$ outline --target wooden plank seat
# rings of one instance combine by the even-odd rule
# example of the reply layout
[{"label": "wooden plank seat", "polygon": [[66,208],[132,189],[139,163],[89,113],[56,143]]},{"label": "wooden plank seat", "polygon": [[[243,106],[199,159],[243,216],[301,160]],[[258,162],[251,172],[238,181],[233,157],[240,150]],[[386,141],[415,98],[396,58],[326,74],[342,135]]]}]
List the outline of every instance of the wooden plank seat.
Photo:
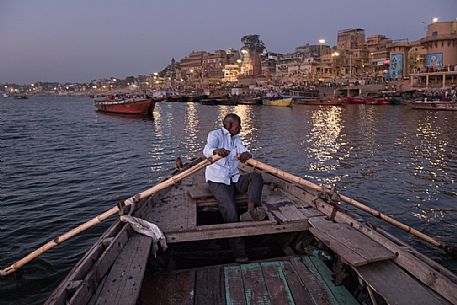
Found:
[{"label": "wooden plank seat", "polygon": [[[445,300],[434,292],[423,285],[410,276],[402,269],[392,261],[382,261],[354,268],[361,278],[366,281],[369,286],[380,295],[382,295],[388,304],[403,305],[415,304],[416,305],[446,305],[451,304]],[[404,293],[406,292],[415,292],[413,293]]]},{"label": "wooden plank seat", "polygon": [[336,223],[326,219],[325,217],[314,217],[309,219],[310,224],[311,226],[309,231],[330,248],[341,256],[346,262],[355,267],[378,261],[388,260],[396,257],[395,254],[380,244],[348,225],[343,223]]}]

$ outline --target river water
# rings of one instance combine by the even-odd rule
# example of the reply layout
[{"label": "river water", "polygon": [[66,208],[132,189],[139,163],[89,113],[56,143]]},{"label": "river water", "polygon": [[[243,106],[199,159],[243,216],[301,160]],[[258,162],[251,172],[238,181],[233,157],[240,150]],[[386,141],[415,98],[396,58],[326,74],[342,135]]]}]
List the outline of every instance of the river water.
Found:
[{"label": "river water", "polygon": [[[50,240],[111,207],[119,201],[148,188],[173,171],[175,156],[181,156],[184,161],[199,155],[205,143],[208,131],[219,127],[225,114],[235,111],[242,119],[241,137],[255,158],[317,183],[335,184],[341,193],[354,198],[446,243],[457,243],[457,112],[436,112],[413,110],[405,106],[384,106],[350,105],[344,107],[312,106],[298,106],[291,108],[279,108],[263,106],[206,106],[194,103],[157,103],[153,120],[109,115],[96,112],[91,99],[83,97],[33,97],[28,100],[0,99],[1,179],[0,226],[0,266],[4,268]],[[53,249],[26,265],[15,275],[0,279],[0,304],[41,304],[74,265],[113,220],[93,228]],[[390,232],[456,272],[457,261],[392,227],[373,220]]]}]

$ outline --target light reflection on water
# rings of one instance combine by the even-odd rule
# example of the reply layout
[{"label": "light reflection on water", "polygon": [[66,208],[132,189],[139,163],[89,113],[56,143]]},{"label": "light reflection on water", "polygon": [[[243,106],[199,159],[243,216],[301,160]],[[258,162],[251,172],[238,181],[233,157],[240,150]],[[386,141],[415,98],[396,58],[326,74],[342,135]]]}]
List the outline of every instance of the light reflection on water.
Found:
[{"label": "light reflection on water", "polygon": [[[309,170],[315,172],[330,172],[335,170],[338,166],[338,160],[335,160],[335,155],[341,149],[341,144],[338,140],[342,130],[341,119],[342,111],[342,107],[319,108],[311,114],[312,126],[310,132],[310,136],[307,140],[308,144],[309,144],[308,155],[310,159],[314,159],[316,161],[310,163]],[[327,184],[339,181],[342,177],[334,177],[333,179],[329,178],[326,182]]]},{"label": "light reflection on water", "polygon": [[[0,232],[2,266],[15,261],[44,242],[113,206],[116,202],[151,186],[172,171],[175,157],[182,156],[185,161],[200,154],[210,130],[221,127],[223,117],[230,112],[238,114],[242,121],[241,137],[255,158],[316,183],[335,184],[341,192],[447,243],[456,242],[457,202],[456,182],[457,176],[457,114],[452,112],[415,111],[405,107],[352,105],[345,107],[305,106],[289,108],[244,105],[234,106],[207,106],[190,103],[157,103],[153,121],[128,117],[110,116],[95,112],[91,101],[83,98],[32,98],[27,102],[28,112],[24,112],[17,101],[10,100],[0,103],[2,138],[2,197]],[[109,221],[50,251],[24,268],[24,277],[3,282],[0,278],[0,295],[7,295],[10,303],[38,304],[45,298],[109,224]],[[438,251],[427,247],[407,234],[373,220],[397,236],[456,270],[457,264]]]}]

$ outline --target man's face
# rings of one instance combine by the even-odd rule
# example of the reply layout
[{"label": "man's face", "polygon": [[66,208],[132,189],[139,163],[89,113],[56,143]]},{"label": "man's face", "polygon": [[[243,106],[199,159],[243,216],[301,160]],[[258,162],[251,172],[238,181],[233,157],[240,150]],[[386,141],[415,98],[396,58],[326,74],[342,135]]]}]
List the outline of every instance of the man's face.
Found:
[{"label": "man's face", "polygon": [[234,120],[234,121],[230,123],[228,130],[231,135],[232,136],[236,135],[240,133],[241,127],[240,121]]}]

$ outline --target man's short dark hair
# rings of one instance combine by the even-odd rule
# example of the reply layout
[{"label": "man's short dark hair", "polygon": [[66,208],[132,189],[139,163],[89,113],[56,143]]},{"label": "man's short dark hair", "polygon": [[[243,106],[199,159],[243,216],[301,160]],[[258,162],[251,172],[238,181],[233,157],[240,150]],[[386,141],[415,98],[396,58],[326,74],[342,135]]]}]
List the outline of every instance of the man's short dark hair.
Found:
[{"label": "man's short dark hair", "polygon": [[227,128],[231,122],[232,123],[235,122],[235,121],[239,123],[241,122],[241,120],[239,116],[233,113],[229,113],[224,117],[223,122],[224,128]]}]

